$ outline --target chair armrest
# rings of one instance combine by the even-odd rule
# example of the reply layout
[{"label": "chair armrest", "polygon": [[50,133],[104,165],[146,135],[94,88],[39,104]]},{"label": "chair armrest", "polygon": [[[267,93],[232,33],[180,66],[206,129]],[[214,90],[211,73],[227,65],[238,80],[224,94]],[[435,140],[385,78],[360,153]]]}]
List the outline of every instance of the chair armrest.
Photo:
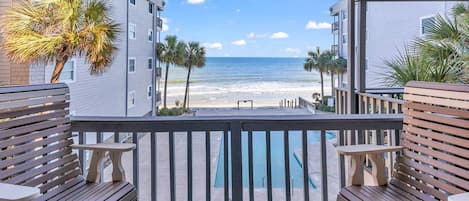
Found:
[{"label": "chair armrest", "polygon": [[17,185],[2,183],[0,183],[0,201],[28,201],[33,199],[39,196],[40,194],[40,189],[36,187],[32,187]]},{"label": "chair armrest", "polygon": [[114,143],[106,144],[102,143],[100,144],[89,144],[71,145],[72,150],[73,149],[84,150],[101,151],[120,152],[125,152],[130,151],[136,148],[136,145],[131,143]]},{"label": "chair armrest", "polygon": [[378,185],[385,185],[387,182],[385,175],[385,170],[384,153],[398,151],[402,150],[402,146],[368,145],[362,145],[340,146],[336,148],[338,153],[346,156],[346,158],[350,159],[350,165],[349,174],[348,185],[363,185],[363,162],[365,158],[365,155],[367,155],[372,164],[372,172],[373,182]]},{"label": "chair armrest", "polygon": [[463,193],[452,195],[448,197],[448,201],[465,201],[469,200],[469,192],[465,192],[467,193]]},{"label": "chair armrest", "polygon": [[93,151],[91,158],[87,176],[86,181],[94,183],[100,181],[101,168],[102,162],[105,157],[106,152],[109,152],[109,155],[112,162],[113,166],[112,178],[114,182],[125,181],[125,173],[124,169],[122,165],[122,153],[125,152],[130,151],[136,148],[136,144],[126,143],[114,143],[110,144],[91,144],[75,145],[71,145],[72,149],[85,150],[89,150]]},{"label": "chair armrest", "polygon": [[339,154],[348,155],[358,155],[373,154],[377,154],[390,152],[394,152],[402,150],[403,146],[394,146],[378,145],[365,144],[361,145],[357,145],[343,146],[338,146],[336,149]]}]

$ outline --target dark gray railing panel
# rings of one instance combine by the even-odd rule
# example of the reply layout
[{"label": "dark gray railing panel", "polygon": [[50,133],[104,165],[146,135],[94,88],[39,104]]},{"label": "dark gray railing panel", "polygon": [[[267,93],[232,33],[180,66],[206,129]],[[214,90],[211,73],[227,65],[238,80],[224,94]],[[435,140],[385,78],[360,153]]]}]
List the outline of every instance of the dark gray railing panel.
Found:
[{"label": "dark gray railing panel", "polygon": [[[365,136],[363,131],[370,130],[380,133],[384,130],[400,130],[402,126],[402,115],[371,115],[318,115],[296,116],[251,116],[195,117],[125,118],[115,117],[72,117],[72,131],[82,133],[81,137],[85,138],[87,132],[93,133],[110,132],[116,134],[128,132],[133,133],[133,138],[138,133],[151,133],[151,151],[152,157],[151,178],[152,200],[157,197],[156,186],[157,181],[156,172],[156,134],[161,133],[169,133],[170,200],[174,200],[181,195],[176,193],[175,176],[175,145],[174,132],[181,132],[187,133],[188,178],[184,178],[189,182],[188,188],[185,192],[190,200],[193,194],[192,187],[192,153],[191,133],[199,131],[205,133],[205,150],[206,178],[205,191],[207,200],[212,199],[211,183],[210,142],[211,132],[221,132],[224,139],[222,147],[224,162],[224,200],[243,200],[243,174],[249,174],[249,188],[249,198],[254,199],[253,164],[253,131],[266,132],[267,192],[268,201],[274,199],[272,193],[272,180],[271,131],[283,131],[284,152],[288,152],[290,148],[288,143],[290,135],[288,131],[301,131],[302,145],[304,196],[305,200],[309,200],[308,150],[307,145],[308,131],[320,131],[322,181],[320,185],[324,186],[322,194],[323,199],[327,199],[327,159],[325,143],[326,139],[326,131],[338,131],[338,144],[343,145],[358,142],[363,143]],[[285,192],[286,200],[292,199],[292,183],[290,183],[289,157],[288,153],[284,153],[285,170]],[[242,173],[242,132],[248,133],[248,172]],[[341,185],[345,184],[344,177],[344,165],[343,158],[339,158]],[[138,165],[138,162],[138,150],[134,152],[134,163]],[[391,141],[395,144],[398,138],[393,134]],[[353,140],[346,144],[346,136]],[[138,169],[134,169],[134,175],[139,175]],[[379,136],[377,140],[382,141],[383,136]],[[231,159],[231,163],[227,162]]]}]

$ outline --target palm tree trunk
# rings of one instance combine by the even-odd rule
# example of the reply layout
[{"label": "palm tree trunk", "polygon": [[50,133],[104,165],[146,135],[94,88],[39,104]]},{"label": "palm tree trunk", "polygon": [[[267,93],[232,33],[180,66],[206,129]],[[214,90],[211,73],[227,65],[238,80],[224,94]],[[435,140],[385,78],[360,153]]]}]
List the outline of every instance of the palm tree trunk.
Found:
[{"label": "palm tree trunk", "polygon": [[183,109],[184,109],[188,108],[188,104],[186,108],[187,99],[189,94],[188,93],[189,85],[191,70],[192,67],[189,67],[189,68],[186,81],[185,96],[184,95]]},{"label": "palm tree trunk", "polygon": [[321,100],[323,100],[324,94],[324,85],[323,72],[320,72],[320,78],[321,82],[320,80],[321,84]]},{"label": "palm tree trunk", "polygon": [[165,79],[164,88],[164,94],[163,107],[166,108],[167,108],[167,85],[168,81],[169,67],[169,63],[166,63]]},{"label": "palm tree trunk", "polygon": [[335,96],[334,89],[335,87],[334,84],[335,86],[334,73],[331,73],[331,96],[334,97]]},{"label": "palm tree trunk", "polygon": [[62,60],[56,60],[56,64],[51,78],[50,83],[57,83],[59,81],[60,75],[66,62],[68,61],[68,58],[66,57]]}]

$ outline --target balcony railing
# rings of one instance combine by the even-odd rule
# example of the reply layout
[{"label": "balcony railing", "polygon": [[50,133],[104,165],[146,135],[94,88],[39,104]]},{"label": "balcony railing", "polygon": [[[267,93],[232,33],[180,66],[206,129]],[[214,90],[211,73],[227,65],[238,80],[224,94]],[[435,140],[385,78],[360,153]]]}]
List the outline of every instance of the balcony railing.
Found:
[{"label": "balcony railing", "polygon": [[156,77],[161,78],[162,76],[162,68],[161,67],[157,67],[156,70]]},{"label": "balcony railing", "polygon": [[336,21],[332,23],[332,28],[331,26],[332,32],[338,31],[337,30],[339,29],[339,25],[338,21]]},{"label": "balcony railing", "polygon": [[[145,200],[235,200],[252,200],[256,197],[270,200],[274,199],[293,200],[334,200],[339,188],[345,185],[345,175],[344,158],[339,156],[338,160],[330,160],[338,155],[327,148],[331,143],[327,138],[337,138],[334,144],[341,145],[362,144],[366,142],[381,144],[399,144],[399,134],[402,127],[402,116],[398,114],[392,115],[318,115],[296,116],[259,116],[191,117],[143,118],[97,117],[72,117],[72,131],[79,136],[78,143],[84,144],[95,140],[101,142],[104,136],[114,135],[114,142],[121,142],[122,136],[130,134],[133,143],[137,144],[137,149],[133,151],[131,164],[133,182],[140,191],[140,199]],[[80,150],[79,155],[82,166],[86,167],[85,153]],[[258,181],[259,171],[266,172],[261,186]],[[370,133],[366,130],[374,131],[374,141],[367,140]],[[299,175],[301,181],[286,179],[295,177]],[[315,174],[319,174],[319,181],[314,182]],[[221,181],[215,178],[214,170]],[[293,165],[296,162],[307,165]],[[339,164],[332,168],[334,161]],[[317,144],[310,145],[312,140]],[[339,170],[334,175],[333,170]],[[213,148],[220,148],[219,152]],[[218,162],[211,160],[218,158]],[[314,154],[317,158],[311,159]]]},{"label": "balcony railing", "polygon": [[[359,108],[358,109],[358,114],[393,114],[402,113],[402,106],[403,104],[402,95],[404,92],[402,88],[370,88],[365,90],[365,93],[357,93],[358,103]],[[336,88],[336,114],[347,114],[348,109],[347,102],[347,98],[348,92],[346,89]]]},{"label": "balcony railing", "polygon": [[160,91],[157,91],[156,93],[156,97],[155,101],[158,103],[159,102],[161,102],[162,98],[161,99],[162,96]]},{"label": "balcony railing", "polygon": [[162,18],[158,17],[156,19],[156,24],[158,31],[161,31],[163,27],[163,22]]},{"label": "balcony railing", "polygon": [[331,51],[332,51],[334,55],[338,55],[338,45],[337,44],[335,45],[331,45]]}]

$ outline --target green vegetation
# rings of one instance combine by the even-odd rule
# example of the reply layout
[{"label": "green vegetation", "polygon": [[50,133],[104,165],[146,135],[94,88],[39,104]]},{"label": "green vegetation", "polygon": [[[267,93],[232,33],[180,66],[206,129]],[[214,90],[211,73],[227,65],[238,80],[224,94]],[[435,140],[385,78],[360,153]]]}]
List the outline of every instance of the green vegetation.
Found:
[{"label": "green vegetation", "polygon": [[387,66],[391,68],[390,72],[386,73],[387,77],[387,84],[390,86],[403,86],[408,82],[413,80],[422,81],[438,82],[461,83],[469,83],[469,6],[462,4],[458,4],[453,9],[453,17],[436,16],[434,21],[427,26],[428,32],[422,37],[417,39],[395,58],[385,61]]},{"label": "green vegetation", "polygon": [[185,93],[183,104],[182,108],[185,109],[189,108],[188,97],[189,96],[190,78],[191,72],[193,67],[196,67],[201,68],[205,66],[206,58],[206,53],[205,48],[200,46],[198,42],[189,42],[185,48],[184,61],[184,66],[187,70],[188,71],[187,75]]},{"label": "green vegetation", "polygon": [[106,67],[112,62],[112,58],[113,52],[117,49],[114,45],[119,29],[119,25],[113,22],[108,16],[108,9],[103,1],[95,0],[55,0],[41,1],[21,0],[8,10],[2,19],[1,24],[1,36],[3,40],[2,48],[13,62],[18,63],[26,63],[37,62],[46,63],[55,62],[55,67],[50,82],[55,83],[58,81],[62,70],[66,62],[72,57],[76,55],[84,56],[90,64],[90,70],[92,74],[102,73]]},{"label": "green vegetation", "polygon": [[334,94],[334,88],[335,82],[334,75],[337,74],[342,76],[346,71],[347,62],[343,57],[335,58],[335,54],[332,51],[328,50],[321,52],[318,46],[315,51],[309,51],[303,67],[306,71],[310,72],[314,70],[318,71],[320,74],[321,93],[321,97],[324,97],[324,72],[331,76],[331,82],[332,94]]},{"label": "green vegetation", "polygon": [[189,111],[187,110],[186,110],[180,107],[176,107],[172,108],[163,108],[160,110],[159,111],[158,115],[161,116],[179,116]]},{"label": "green vegetation", "polygon": [[180,41],[178,41],[176,36],[172,35],[165,37],[165,43],[158,43],[157,46],[157,57],[160,61],[161,62],[166,64],[165,75],[164,87],[163,102],[163,108],[167,108],[167,89],[169,70],[170,65],[176,65],[180,66],[183,65],[184,57],[184,50],[185,46],[184,42]]},{"label": "green vegetation", "polygon": [[[187,71],[187,75],[185,92],[183,105],[180,110],[182,112],[186,111],[189,106],[188,100],[190,83],[190,77],[193,67],[198,67],[200,68],[205,66],[206,57],[206,53],[205,48],[201,47],[198,42],[190,42],[186,44],[182,41],[178,41],[176,36],[167,36],[165,39],[167,43],[159,43],[157,46],[157,56],[160,61],[161,62],[166,64],[165,80],[164,89],[164,101],[163,99],[164,109],[168,108],[167,107],[166,100],[167,94],[167,90],[169,67],[171,65],[175,65],[180,67],[184,67]],[[179,107],[170,109],[175,111]]]},{"label": "green vegetation", "polygon": [[333,97],[331,96],[325,96],[323,100],[319,104],[317,109],[321,111],[328,112],[335,112],[335,107],[329,107],[327,104],[328,99]]}]

